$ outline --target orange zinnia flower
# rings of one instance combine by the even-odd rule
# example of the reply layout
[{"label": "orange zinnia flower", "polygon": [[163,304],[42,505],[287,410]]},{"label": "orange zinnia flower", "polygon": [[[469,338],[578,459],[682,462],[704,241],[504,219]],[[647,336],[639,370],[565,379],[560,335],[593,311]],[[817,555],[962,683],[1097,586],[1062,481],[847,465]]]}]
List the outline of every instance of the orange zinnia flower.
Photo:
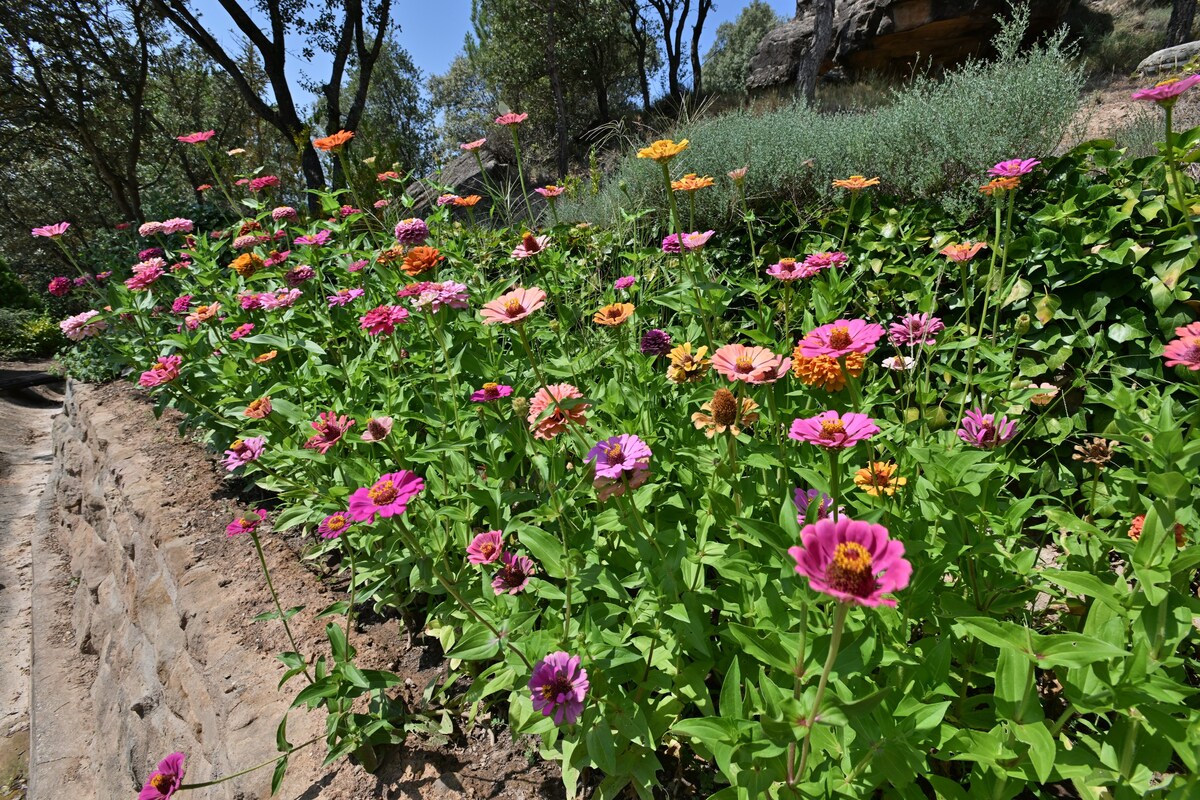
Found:
[{"label": "orange zinnia flower", "polygon": [[268,416],[272,411],[272,406],[270,396],[265,396],[251,402],[244,411],[244,415],[250,418],[258,419],[262,419]]},{"label": "orange zinnia flower", "polygon": [[684,139],[677,143],[669,139],[661,139],[638,151],[637,158],[648,158],[660,163],[668,162],[688,147],[688,140]]},{"label": "orange zinnia flower", "polygon": [[354,133],[349,131],[339,130],[338,132],[329,136],[317,139],[313,141],[314,147],[323,151],[330,152],[336,152],[354,137]]},{"label": "orange zinnia flower", "polygon": [[405,256],[404,248],[398,246],[383,251],[376,257],[376,262],[381,265],[386,265],[402,260]]},{"label": "orange zinnia flower", "polygon": [[[792,373],[807,386],[817,386],[829,392],[839,391],[846,386],[846,378],[837,359],[830,356],[821,355],[812,357],[802,355],[800,345],[793,352]],[[846,371],[856,378],[862,375],[865,363],[865,354],[852,352],[846,356]]]},{"label": "orange zinnia flower", "polygon": [[993,195],[1006,191],[1016,189],[1020,183],[1019,177],[999,177],[993,179],[979,188],[979,192],[989,195]]},{"label": "orange zinnia flower", "polygon": [[960,263],[968,261],[972,258],[982,249],[987,247],[987,244],[982,242],[973,243],[969,242],[950,244],[940,250],[939,253],[954,262]]},{"label": "orange zinnia flower", "polygon": [[703,177],[699,177],[694,173],[689,173],[682,178],[671,183],[672,189],[676,191],[695,191],[704,188],[710,187],[714,185],[714,179],[708,176]]},{"label": "orange zinnia flower", "polygon": [[890,496],[895,494],[897,489],[907,484],[907,478],[894,476],[899,466],[892,462],[874,462],[867,468],[859,469],[854,476],[854,484],[872,496],[879,496],[883,494]]},{"label": "orange zinnia flower", "polygon": [[264,260],[259,256],[253,253],[244,253],[234,259],[229,266],[243,278],[247,278],[265,266]]},{"label": "orange zinnia flower", "polygon": [[419,275],[437,266],[444,258],[436,248],[423,246],[413,248],[405,255],[402,270],[411,277]]},{"label": "orange zinnia flower", "polygon": [[260,364],[268,362],[274,359],[278,354],[278,350],[272,350],[258,356],[253,359],[254,363]]},{"label": "orange zinnia flower", "polygon": [[470,195],[465,197],[457,197],[452,201],[454,206],[463,207],[472,207],[481,201],[481,196],[477,195]]},{"label": "orange zinnia flower", "polygon": [[879,185],[880,181],[878,177],[867,179],[863,176],[859,175],[853,175],[846,179],[841,179],[833,181],[832,186],[835,188],[840,188],[848,190],[852,192],[856,192],[869,187]]},{"label": "orange zinnia flower", "polygon": [[604,326],[615,327],[622,324],[631,316],[635,309],[635,305],[628,303],[615,303],[606,306],[597,311],[593,317],[593,321],[598,324]]}]

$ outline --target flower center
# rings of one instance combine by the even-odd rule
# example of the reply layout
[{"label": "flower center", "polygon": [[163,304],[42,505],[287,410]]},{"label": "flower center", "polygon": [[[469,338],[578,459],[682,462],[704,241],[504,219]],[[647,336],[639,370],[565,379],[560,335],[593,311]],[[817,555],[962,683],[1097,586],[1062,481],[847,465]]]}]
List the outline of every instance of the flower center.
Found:
[{"label": "flower center", "polygon": [[571,690],[571,686],[570,682],[565,675],[555,675],[553,678],[541,687],[542,698],[547,701],[554,701],[559,697],[568,694]]},{"label": "flower center", "polygon": [[849,347],[852,342],[848,328],[844,326],[839,326],[831,329],[829,334],[828,345],[834,349],[843,349]]},{"label": "flower center", "polygon": [[610,446],[606,447],[604,451],[606,456],[610,461],[614,461],[620,458],[622,454],[622,448],[620,443],[615,443]]},{"label": "flower center", "polygon": [[495,393],[498,388],[498,384],[493,382],[489,382],[484,384],[483,385],[483,389],[486,393],[491,394]]},{"label": "flower center", "polygon": [[527,251],[536,251],[540,249],[540,246],[536,238],[531,232],[526,232],[523,236],[522,243]]},{"label": "flower center", "polygon": [[496,550],[496,545],[491,542],[485,542],[480,545],[480,553],[489,559]]},{"label": "flower center", "polygon": [[1192,363],[1200,362],[1200,337],[1188,337],[1183,340],[1184,344],[1181,355],[1183,360]]},{"label": "flower center", "polygon": [[822,438],[831,438],[845,434],[845,428],[842,420],[826,420],[821,422],[821,434]]},{"label": "flower center", "polygon": [[334,515],[328,520],[327,527],[332,531],[337,531],[342,529],[347,526],[347,521],[343,515],[337,514],[339,515]]},{"label": "flower center", "polygon": [[740,373],[748,373],[752,371],[754,366],[753,358],[743,355],[738,358],[735,363],[736,370]]},{"label": "flower center", "polygon": [[240,450],[243,446],[245,442],[241,439],[237,439],[230,445],[230,449],[235,451]]},{"label": "flower center", "polygon": [[256,527],[258,520],[252,518],[244,517],[238,520],[238,521],[241,526],[247,528],[252,528]]},{"label": "flower center", "polygon": [[521,301],[515,297],[506,302],[504,307],[506,312],[510,315],[515,315],[524,310]]},{"label": "flower center", "polygon": [[149,782],[152,787],[164,795],[173,788],[173,779],[168,775],[161,773],[155,773]]},{"label": "flower center", "polygon": [[388,479],[378,483],[368,491],[368,495],[376,506],[387,505],[395,501],[398,495],[397,491],[392,480]]},{"label": "flower center", "polygon": [[862,545],[852,542],[843,542],[837,546],[833,559],[826,571],[826,580],[833,589],[858,597],[866,597],[876,589],[876,581],[872,573],[872,559],[870,554]]}]

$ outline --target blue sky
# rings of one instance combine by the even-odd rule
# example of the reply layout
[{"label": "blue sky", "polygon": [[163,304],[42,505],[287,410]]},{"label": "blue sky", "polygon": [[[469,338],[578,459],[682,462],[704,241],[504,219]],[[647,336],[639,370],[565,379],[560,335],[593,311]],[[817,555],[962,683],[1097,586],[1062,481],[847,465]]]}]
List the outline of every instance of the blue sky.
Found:
[{"label": "blue sky", "polygon": [[[393,18],[400,26],[399,40],[425,75],[444,72],[454,57],[461,51],[464,37],[470,28],[470,0],[393,0]],[[300,44],[296,42],[289,50],[288,73],[295,92],[307,102],[312,96],[298,88],[302,76],[323,80],[328,74],[328,60],[320,55],[311,63],[302,60]],[[216,0],[195,0],[193,6],[202,16],[202,22],[226,45],[232,49],[237,47],[238,38],[233,32],[233,24]],[[740,0],[718,0],[706,21],[702,39],[702,53],[707,51],[714,39],[717,26],[723,21],[732,21],[749,2]],[[766,0],[781,17],[790,18],[795,12],[795,0]]]}]

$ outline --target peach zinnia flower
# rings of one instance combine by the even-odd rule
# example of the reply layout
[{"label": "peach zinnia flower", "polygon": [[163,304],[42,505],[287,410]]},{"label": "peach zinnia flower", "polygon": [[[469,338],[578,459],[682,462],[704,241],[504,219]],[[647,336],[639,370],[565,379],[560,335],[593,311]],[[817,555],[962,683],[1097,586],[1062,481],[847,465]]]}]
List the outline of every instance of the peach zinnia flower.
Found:
[{"label": "peach zinnia flower", "polygon": [[897,489],[907,484],[907,478],[895,475],[899,465],[892,462],[872,462],[869,467],[860,469],[854,475],[854,484],[872,496],[879,496],[883,494],[890,496],[894,495]]},{"label": "peach zinnia flower", "polygon": [[244,411],[244,416],[255,419],[265,419],[272,411],[271,396],[265,396],[251,402]]},{"label": "peach zinnia flower", "polygon": [[987,243],[979,242],[973,243],[969,242],[950,244],[940,250],[939,253],[954,262],[961,263],[971,260],[981,249],[988,247]]},{"label": "peach zinnia flower", "polygon": [[[583,399],[583,395],[575,386],[563,383],[550,385],[539,390],[530,401],[527,421],[534,438],[546,440],[552,439],[566,430],[569,422],[582,426],[586,421],[585,411],[589,407],[589,403],[577,403],[568,408],[562,408],[563,401]],[[549,410],[549,415],[544,414]]]},{"label": "peach zinnia flower", "polygon": [[275,350],[271,350],[258,356],[253,359],[254,363],[259,364],[267,363],[277,357],[279,351]]},{"label": "peach zinnia flower", "polygon": [[860,191],[866,188],[879,185],[880,181],[878,177],[867,179],[861,175],[853,175],[846,179],[840,179],[833,181],[832,186],[854,192]]},{"label": "peach zinnia flower", "polygon": [[597,324],[609,327],[617,327],[624,323],[633,313],[635,309],[635,305],[628,303],[615,303],[605,306],[599,310],[594,314],[593,321]]},{"label": "peach zinnia flower", "polygon": [[484,305],[481,310],[483,318],[483,324],[492,324],[499,323],[510,324],[520,322],[544,305],[546,296],[545,292],[535,286],[527,289],[519,287]]},{"label": "peach zinnia flower", "polygon": [[350,131],[340,130],[335,133],[326,137],[315,139],[313,142],[314,147],[326,152],[337,152],[354,137],[354,133]]},{"label": "peach zinnia flower", "polygon": [[482,138],[471,142],[460,144],[460,149],[470,152],[475,151],[482,147],[486,142],[486,138]]},{"label": "peach zinnia flower", "polygon": [[[840,391],[846,384],[846,377],[837,358],[826,356],[807,357],[801,354],[799,344],[793,353],[792,374],[807,386],[815,386],[830,392]],[[866,358],[862,353],[850,353],[845,357],[846,371],[854,378],[860,377],[864,369]]]},{"label": "peach zinnia flower", "polygon": [[444,258],[437,248],[421,246],[415,247],[408,251],[404,258],[402,270],[411,277],[417,276],[437,266]]},{"label": "peach zinnia flower", "polygon": [[700,346],[693,355],[692,348],[692,343],[688,342],[672,349],[668,355],[671,363],[667,371],[668,380],[674,383],[688,383],[700,381],[708,371],[711,365],[711,361],[704,357],[708,350],[707,346]]},{"label": "peach zinnia flower", "polygon": [[[712,361],[714,368],[725,378],[732,381],[742,381],[754,384],[777,380],[781,372],[786,372],[791,360],[776,355],[768,349],[760,346],[749,347],[739,344],[731,344],[722,347],[715,351]],[[782,364],[786,359],[787,365]]]},{"label": "peach zinnia flower", "polygon": [[693,192],[703,188],[707,188],[714,185],[714,179],[708,176],[699,177],[694,173],[688,173],[678,180],[672,181],[671,186],[674,191],[680,191]]},{"label": "peach zinnia flower", "polygon": [[684,139],[677,143],[669,139],[662,139],[654,142],[650,145],[638,151],[637,158],[648,158],[660,163],[667,163],[688,147],[688,140]]},{"label": "peach zinnia flower", "polygon": [[760,416],[755,412],[760,406],[749,397],[742,398],[740,405],[732,392],[723,387],[715,391],[712,400],[702,405],[700,412],[693,413],[691,418],[695,427],[704,431],[706,437],[712,439],[715,435],[724,433],[728,430],[735,437],[741,433],[741,426],[752,426]]}]

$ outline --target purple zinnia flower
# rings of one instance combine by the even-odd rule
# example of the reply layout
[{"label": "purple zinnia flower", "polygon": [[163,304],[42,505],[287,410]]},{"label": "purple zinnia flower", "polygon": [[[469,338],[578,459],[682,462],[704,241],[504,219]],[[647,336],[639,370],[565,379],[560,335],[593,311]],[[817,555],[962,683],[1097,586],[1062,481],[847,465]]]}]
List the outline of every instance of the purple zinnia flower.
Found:
[{"label": "purple zinnia flower", "polygon": [[590,686],[586,671],[581,666],[581,658],[560,651],[549,654],[535,665],[528,685],[531,691],[533,707],[545,716],[553,718],[556,725],[576,723],[582,714],[586,694]]},{"label": "purple zinnia flower", "polygon": [[341,288],[333,295],[327,296],[327,300],[330,307],[340,306],[344,306],[364,294],[364,290],[359,288]]},{"label": "purple zinnia flower", "polygon": [[968,444],[983,449],[993,449],[1011,440],[1015,434],[1016,422],[1008,420],[1007,416],[1002,416],[997,420],[994,414],[983,414],[981,409],[976,408],[967,412],[957,432],[958,437]]},{"label": "purple zinnia flower", "polygon": [[186,756],[180,751],[169,755],[158,763],[156,770],[150,775],[139,794],[137,800],[166,800],[174,795],[182,785],[185,772],[184,763]]},{"label": "purple zinnia flower", "polygon": [[333,539],[338,537],[352,525],[353,521],[347,512],[338,512],[333,514],[326,516],[318,526],[318,532],[321,537],[325,539]]},{"label": "purple zinnia flower", "polygon": [[394,473],[383,474],[371,487],[358,488],[349,498],[349,515],[357,522],[372,522],[377,516],[385,518],[404,514],[409,501],[425,488],[424,480],[410,471],[402,469]]},{"label": "purple zinnia flower", "polygon": [[408,218],[400,221],[395,227],[395,237],[400,244],[407,245],[421,245],[428,239],[430,233],[426,222],[419,218]]},{"label": "purple zinnia flower", "polygon": [[936,335],[944,329],[944,324],[940,319],[925,313],[919,314],[907,314],[898,322],[890,324],[888,337],[890,342],[897,347],[905,346],[932,345],[936,343]]},{"label": "purple zinnia flower", "polygon": [[171,308],[172,313],[179,314],[186,313],[190,308],[191,301],[193,296],[184,294],[178,297],[173,300]]},{"label": "purple zinnia flower", "polygon": [[251,437],[235,440],[225,452],[224,464],[228,472],[260,459],[266,443],[265,437]]},{"label": "purple zinnia flower", "polygon": [[289,286],[296,287],[311,279],[315,276],[315,271],[311,266],[305,265],[297,265],[284,274],[284,280]]},{"label": "purple zinnia flower", "polygon": [[1020,177],[1032,171],[1034,167],[1042,163],[1038,160],[1034,159],[1011,159],[997,163],[989,170],[988,174],[995,177]]},{"label": "purple zinnia flower", "polygon": [[479,565],[491,563],[501,558],[504,552],[503,547],[503,532],[498,530],[492,530],[476,535],[466,550],[469,563]]},{"label": "purple zinnia flower", "polygon": [[480,403],[493,401],[511,395],[513,390],[512,386],[489,382],[484,384],[481,388],[473,393],[470,399],[474,402]]},{"label": "purple zinnia flower", "polygon": [[636,435],[628,434],[621,434],[597,443],[585,456],[585,462],[595,464],[595,476],[609,478],[620,478],[624,473],[647,468],[652,453],[649,447]]},{"label": "purple zinnia flower", "polygon": [[619,290],[625,290],[630,288],[636,284],[637,280],[637,276],[623,276],[615,281],[614,285],[614,289]]},{"label": "purple zinnia flower", "polygon": [[517,556],[505,551],[501,556],[502,566],[497,572],[492,582],[493,589],[496,595],[507,593],[514,595],[525,589],[531,577],[536,571],[536,567],[533,561],[525,556]]},{"label": "purple zinnia flower", "polygon": [[329,229],[322,229],[312,236],[303,235],[295,238],[294,243],[299,245],[322,246],[328,242],[332,234]]},{"label": "purple zinnia flower", "polygon": [[165,258],[165,250],[160,247],[152,247],[144,249],[138,253],[138,262],[145,261],[152,258]]},{"label": "purple zinnia flower", "polygon": [[798,512],[797,520],[802,526],[808,522],[808,514],[813,502],[817,500],[816,520],[826,519],[832,510],[833,502],[832,498],[816,489],[805,490],[800,488],[795,488],[793,500]]},{"label": "purple zinnia flower", "polygon": [[670,352],[671,346],[671,338],[669,334],[660,329],[650,329],[643,334],[640,344],[640,349],[643,355],[652,356],[665,356]]}]

